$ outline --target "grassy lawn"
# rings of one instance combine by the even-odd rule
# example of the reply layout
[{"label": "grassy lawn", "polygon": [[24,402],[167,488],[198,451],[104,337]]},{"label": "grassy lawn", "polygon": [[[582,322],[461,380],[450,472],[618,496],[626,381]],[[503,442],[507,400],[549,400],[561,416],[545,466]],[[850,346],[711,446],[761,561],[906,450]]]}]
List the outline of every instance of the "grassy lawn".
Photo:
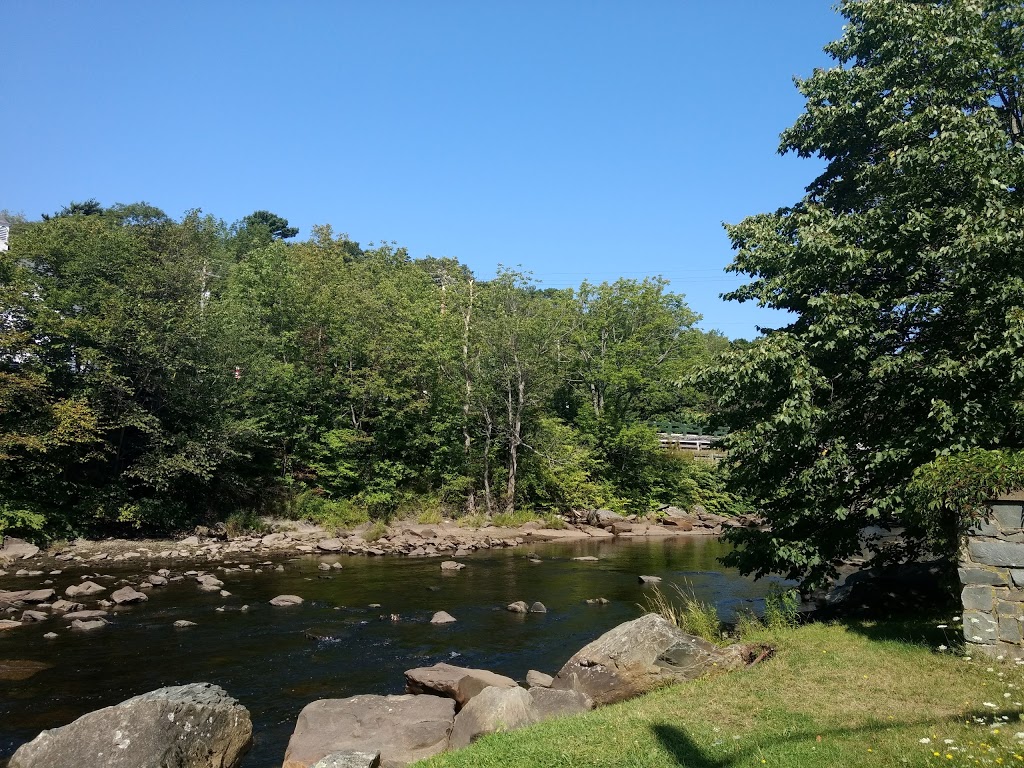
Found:
[{"label": "grassy lawn", "polygon": [[1024,765],[1023,667],[1010,663],[965,658],[938,647],[952,644],[960,630],[948,619],[949,629],[937,628],[940,621],[814,624],[752,638],[776,645],[778,651],[774,659],[744,671],[678,686],[576,717],[550,721],[528,729],[485,737],[466,750],[442,755],[417,765],[433,768],[535,766],[671,767],[704,768],[843,766],[939,766]]}]

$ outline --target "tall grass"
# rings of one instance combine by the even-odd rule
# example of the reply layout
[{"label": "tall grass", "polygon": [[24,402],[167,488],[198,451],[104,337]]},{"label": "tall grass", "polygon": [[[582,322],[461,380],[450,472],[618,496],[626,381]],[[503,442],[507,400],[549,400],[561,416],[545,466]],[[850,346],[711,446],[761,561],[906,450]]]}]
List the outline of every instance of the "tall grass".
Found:
[{"label": "tall grass", "polygon": [[665,594],[657,585],[645,599],[645,604],[639,606],[644,610],[660,615],[686,633],[700,637],[710,642],[722,644],[724,636],[723,628],[715,606],[698,599],[692,591],[686,592],[678,585],[673,585],[675,597]]}]

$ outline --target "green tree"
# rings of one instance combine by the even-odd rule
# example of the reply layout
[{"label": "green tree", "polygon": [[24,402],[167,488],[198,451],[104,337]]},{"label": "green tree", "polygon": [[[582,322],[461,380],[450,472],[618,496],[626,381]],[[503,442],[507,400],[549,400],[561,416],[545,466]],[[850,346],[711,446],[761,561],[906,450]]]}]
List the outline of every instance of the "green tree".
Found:
[{"label": "green tree", "polygon": [[[906,487],[916,469],[939,455],[977,447],[1020,447],[1024,366],[1024,250],[1021,121],[1024,58],[1024,5],[992,0],[970,1],[846,0],[839,8],[849,22],[841,39],[825,48],[837,63],[797,82],[807,106],[795,125],[783,133],[780,151],[822,158],[827,165],[797,204],[726,227],[737,255],[730,269],[753,279],[728,297],[789,311],[791,323],[736,351],[705,382],[718,393],[733,431],[730,442],[733,480],[768,519],[769,530],[740,532],[731,562],[754,574],[779,572],[818,584],[834,573],[837,562],[861,550],[857,532],[866,524],[907,524]],[[913,525],[906,532],[911,544],[922,539]]]}]

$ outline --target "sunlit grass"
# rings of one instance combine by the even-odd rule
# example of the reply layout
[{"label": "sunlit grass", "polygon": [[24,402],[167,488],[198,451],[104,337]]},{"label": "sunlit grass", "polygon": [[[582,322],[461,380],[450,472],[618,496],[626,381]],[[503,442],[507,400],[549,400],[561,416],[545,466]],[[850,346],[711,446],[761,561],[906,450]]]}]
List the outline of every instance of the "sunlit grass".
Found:
[{"label": "sunlit grass", "polygon": [[859,766],[1000,766],[1024,764],[1024,726],[1021,722],[1023,674],[1019,665],[964,658],[945,648],[958,633],[951,619],[943,629],[935,623],[854,623],[843,625],[812,624],[793,629],[765,630],[749,639],[776,646],[775,658],[746,670],[677,686],[581,716],[546,722],[529,729],[486,737],[467,750],[439,756],[423,764],[436,768],[507,768],[511,766],[568,766],[726,768],[774,766],[780,768]]}]

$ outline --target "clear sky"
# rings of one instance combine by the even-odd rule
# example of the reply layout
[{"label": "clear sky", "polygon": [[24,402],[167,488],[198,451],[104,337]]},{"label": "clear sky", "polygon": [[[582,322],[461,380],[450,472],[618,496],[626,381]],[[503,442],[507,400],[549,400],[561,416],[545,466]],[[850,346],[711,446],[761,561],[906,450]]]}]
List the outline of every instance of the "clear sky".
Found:
[{"label": "clear sky", "polygon": [[520,265],[547,287],[661,274],[705,317],[702,327],[750,339],[756,326],[779,322],[769,312],[717,298],[740,281],[722,274],[732,255],[720,223],[796,202],[821,165],[817,161],[777,156],[778,134],[798,117],[803,103],[791,80],[830,63],[820,48],[840,35],[842,22],[828,0],[523,1],[445,0],[118,2],[7,0],[0,16],[0,207],[33,217],[92,196],[105,204],[146,200],[176,217],[195,207],[232,222],[257,209],[273,210],[308,235],[311,224],[328,223],[362,243],[396,240],[414,255],[455,256],[486,279],[498,264]]}]

